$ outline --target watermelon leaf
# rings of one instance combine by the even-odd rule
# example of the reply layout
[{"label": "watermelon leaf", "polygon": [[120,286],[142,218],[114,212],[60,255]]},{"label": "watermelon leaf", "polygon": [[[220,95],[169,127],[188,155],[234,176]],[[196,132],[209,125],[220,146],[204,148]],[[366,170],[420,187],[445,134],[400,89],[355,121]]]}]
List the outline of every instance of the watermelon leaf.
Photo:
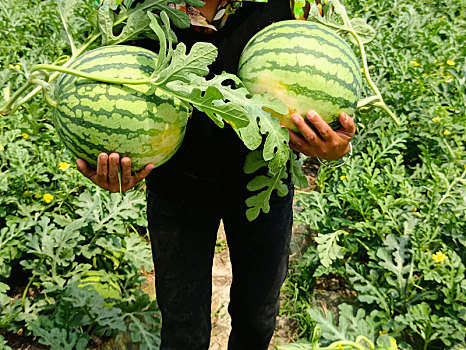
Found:
[{"label": "watermelon leaf", "polygon": [[160,325],[160,316],[157,305],[156,300],[151,301],[149,295],[137,289],[129,306],[122,316],[129,324],[128,329],[131,334],[131,341],[134,343],[139,343],[139,350],[155,350],[160,348],[160,338],[153,328],[158,328]]},{"label": "watermelon leaf", "polygon": [[[261,212],[268,213],[270,210],[270,206],[269,202],[273,191],[276,188],[278,196],[282,197],[288,194],[288,186],[281,181],[288,176],[285,165],[276,174],[271,174],[269,170],[268,176],[261,175],[254,178],[247,184],[247,190],[254,191],[263,190],[256,195],[249,197],[246,201],[246,203],[249,208],[246,212],[247,220],[253,221]],[[244,169],[245,173],[251,173],[256,171],[266,165],[268,164],[263,158],[262,152],[258,151],[254,151],[247,155]]]},{"label": "watermelon leaf", "polygon": [[216,47],[212,44],[203,42],[196,42],[193,46],[188,54],[186,54],[186,47],[183,43],[179,43],[173,53],[173,57],[171,59],[170,65],[158,73],[154,81],[155,85],[165,84],[176,80],[190,83],[190,77],[196,78],[190,74],[193,74],[203,76],[207,75],[209,71],[208,66],[214,62],[217,57],[218,51]]},{"label": "watermelon leaf", "polygon": [[[310,316],[318,325],[321,329],[322,333],[322,338],[328,341],[338,341],[345,339],[355,341],[359,338],[362,343],[366,343],[370,349],[374,348],[373,342],[375,337],[377,336],[377,323],[375,320],[375,313],[366,316],[366,312],[362,309],[358,309],[355,315],[352,307],[350,304],[342,304],[338,306],[339,312],[338,322],[337,323],[332,312],[325,313],[320,309],[314,307],[308,310]],[[359,335],[363,335],[365,339],[362,339]]]},{"label": "watermelon leaf", "polygon": [[234,126],[242,127],[248,124],[249,120],[245,111],[241,105],[234,103],[224,101],[224,96],[221,90],[209,85],[208,81],[201,77],[192,76],[191,83],[186,83],[179,81],[175,81],[168,83],[164,89],[168,92],[174,95],[184,102],[190,104],[199,110],[205,113],[220,127],[224,126],[223,120]]},{"label": "watermelon leaf", "polygon": [[68,25],[69,19],[73,14],[74,10],[77,5],[77,0],[58,0],[58,9],[64,30],[67,36],[68,41],[72,50],[72,54],[76,54],[76,48],[71,31]]},{"label": "watermelon leaf", "polygon": [[298,160],[298,156],[290,149],[290,170],[292,182],[299,188],[304,188],[309,186],[309,182],[307,178],[304,174],[302,168],[302,164],[303,163]]},{"label": "watermelon leaf", "polygon": [[[368,24],[364,18],[352,18],[351,21],[350,21],[354,31],[356,32],[360,39],[363,44],[369,43],[370,42],[374,39],[376,35],[376,31],[375,30],[372,26]],[[348,37],[353,43],[357,45],[358,44],[354,36],[350,35]]]},{"label": "watermelon leaf", "polygon": [[335,260],[344,258],[344,247],[340,246],[338,243],[341,235],[347,234],[347,232],[343,230],[338,230],[334,232],[329,234],[325,234],[319,233],[315,240],[317,244],[317,249],[322,266],[329,267]]},{"label": "watermelon leaf", "polygon": [[182,11],[172,8],[168,6],[169,1],[165,0],[147,0],[143,2],[136,5],[134,9],[128,8],[128,16],[134,15],[132,14],[137,11],[142,11],[143,13],[150,12],[156,10],[165,11],[173,24],[179,28],[189,28],[190,24],[190,19],[188,15]]},{"label": "watermelon leaf", "polygon": [[98,27],[102,36],[102,45],[110,45],[122,43],[135,38],[141,33],[147,30],[150,22],[149,18],[141,11],[132,13],[127,19],[125,25],[122,29],[119,35],[114,35],[113,30],[116,21],[114,12],[111,9],[102,7],[98,11],[98,17],[97,21]]}]

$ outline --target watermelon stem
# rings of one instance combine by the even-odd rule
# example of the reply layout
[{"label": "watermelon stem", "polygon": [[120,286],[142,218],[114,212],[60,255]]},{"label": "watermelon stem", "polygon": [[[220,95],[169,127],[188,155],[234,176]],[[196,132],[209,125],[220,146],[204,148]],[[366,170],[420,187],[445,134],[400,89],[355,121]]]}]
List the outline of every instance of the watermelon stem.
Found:
[{"label": "watermelon stem", "polygon": [[51,107],[56,108],[58,103],[49,95],[50,90],[51,92],[51,87],[49,83],[43,80],[39,79],[31,79],[31,83],[35,85],[38,85],[42,87],[43,95],[44,99]]},{"label": "watermelon stem", "polygon": [[19,108],[20,104],[15,104],[16,100],[28,89],[32,86],[32,84],[29,80],[28,82],[15,92],[12,97],[8,100],[4,107],[0,110],[1,115],[6,116],[14,112]]},{"label": "watermelon stem", "polygon": [[24,305],[28,290],[33,281],[35,277],[35,275],[34,275],[30,277],[28,283],[23,292],[22,298],[21,301],[21,307],[24,307]]},{"label": "watermelon stem", "polygon": [[88,79],[114,84],[123,85],[137,85],[150,84],[153,82],[149,79],[136,80],[134,79],[124,79],[110,78],[110,77],[97,74],[91,74],[87,73],[74,69],[61,66],[52,65],[46,64],[38,64],[32,68],[32,72],[39,70],[49,70],[64,73],[70,74]]},{"label": "watermelon stem", "polygon": [[393,120],[397,126],[401,125],[400,121],[384,102],[382,95],[370,76],[364,44],[359,36],[354,29],[348,16],[345,7],[341,4],[339,0],[332,0],[331,5],[335,7],[335,12],[340,16],[343,21],[343,25],[336,24],[324,19],[321,19],[319,15],[315,18],[321,23],[332,28],[350,33],[353,36],[357,43],[360,51],[363,67],[363,74],[368,84],[376,95],[363,100],[359,103],[357,108],[364,107],[370,103],[374,106],[383,109]]},{"label": "watermelon stem", "polygon": [[[14,112],[23,104],[27,102],[37,94],[42,88],[42,86],[37,86],[21,100],[15,103],[22,94],[26,92],[33,84],[28,82],[15,93],[2,109],[0,109],[0,114],[6,116]],[[67,67],[89,48],[89,46],[103,35],[99,32],[88,38],[79,49],[74,48],[72,55],[65,61],[61,67]],[[155,1],[151,1],[146,4],[141,4],[136,11],[142,11],[149,10],[160,4],[164,3],[165,0],[159,0]],[[115,20],[112,27],[116,27],[129,19],[129,14],[127,13]],[[51,83],[54,80],[60,75],[61,71],[57,69],[53,69],[56,71],[46,80]],[[170,36],[168,36],[170,42],[172,41]],[[70,43],[73,49],[72,40]],[[61,63],[64,60],[58,59]]]}]

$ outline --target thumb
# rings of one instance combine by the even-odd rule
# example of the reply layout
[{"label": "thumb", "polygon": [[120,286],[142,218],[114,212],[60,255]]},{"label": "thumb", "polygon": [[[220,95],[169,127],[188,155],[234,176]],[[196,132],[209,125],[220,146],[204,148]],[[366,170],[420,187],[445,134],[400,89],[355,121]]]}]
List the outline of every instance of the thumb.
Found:
[{"label": "thumb", "polygon": [[81,173],[85,176],[85,177],[90,178],[96,174],[96,170],[92,169],[83,159],[78,159],[76,160],[77,170]]},{"label": "thumb", "polygon": [[155,168],[154,164],[151,163],[147,165],[146,164],[145,168],[144,168],[135,175],[137,175],[137,179],[140,181],[142,180],[149,175],[150,172]]},{"label": "thumb", "polygon": [[350,136],[351,137],[353,136],[356,130],[356,126],[353,119],[348,115],[347,114],[342,112],[339,117],[340,122],[346,134]]}]

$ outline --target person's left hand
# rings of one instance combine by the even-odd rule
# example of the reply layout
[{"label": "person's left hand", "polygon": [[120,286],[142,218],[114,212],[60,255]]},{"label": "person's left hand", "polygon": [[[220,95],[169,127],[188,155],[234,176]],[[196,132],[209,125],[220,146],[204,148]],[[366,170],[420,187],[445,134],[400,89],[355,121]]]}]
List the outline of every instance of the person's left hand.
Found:
[{"label": "person's left hand", "polygon": [[291,149],[309,156],[329,160],[337,160],[344,156],[349,150],[349,143],[355,132],[356,128],[355,124],[352,118],[345,113],[341,113],[339,117],[342,128],[334,131],[316,112],[309,110],[306,116],[308,120],[312,123],[318,132],[315,132],[298,113],[291,114],[291,119],[300,131],[301,135],[289,130],[290,140],[289,144]]}]

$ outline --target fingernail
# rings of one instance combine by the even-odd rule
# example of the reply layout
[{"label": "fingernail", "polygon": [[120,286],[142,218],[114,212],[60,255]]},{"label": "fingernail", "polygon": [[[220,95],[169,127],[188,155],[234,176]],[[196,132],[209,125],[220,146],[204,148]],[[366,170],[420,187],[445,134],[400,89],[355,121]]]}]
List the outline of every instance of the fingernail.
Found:
[{"label": "fingernail", "polygon": [[348,122],[349,116],[345,113],[344,112],[345,119],[344,117],[345,123],[347,123]]},{"label": "fingernail", "polygon": [[300,117],[298,115],[294,114],[291,115],[291,119],[294,123],[298,123],[300,121]]}]

